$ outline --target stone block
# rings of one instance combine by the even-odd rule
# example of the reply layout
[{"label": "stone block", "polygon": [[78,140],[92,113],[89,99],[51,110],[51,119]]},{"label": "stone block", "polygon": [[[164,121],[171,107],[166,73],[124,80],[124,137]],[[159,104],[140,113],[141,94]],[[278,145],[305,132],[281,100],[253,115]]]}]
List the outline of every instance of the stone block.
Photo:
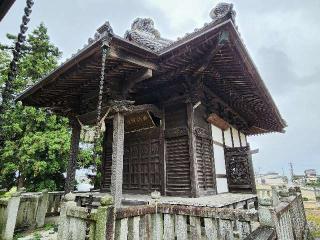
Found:
[{"label": "stone block", "polygon": [[16,193],[12,194],[11,198],[7,200],[6,205],[5,207],[4,204],[0,207],[3,208],[1,212],[0,219],[0,235],[1,239],[5,240],[9,240],[13,239],[14,232],[20,201],[20,193]]},{"label": "stone block", "polygon": [[36,226],[39,227],[43,227],[44,225],[46,215],[47,211],[48,203],[49,199],[49,195],[47,190],[43,190],[42,192],[42,196],[39,201],[37,210],[36,215]]}]

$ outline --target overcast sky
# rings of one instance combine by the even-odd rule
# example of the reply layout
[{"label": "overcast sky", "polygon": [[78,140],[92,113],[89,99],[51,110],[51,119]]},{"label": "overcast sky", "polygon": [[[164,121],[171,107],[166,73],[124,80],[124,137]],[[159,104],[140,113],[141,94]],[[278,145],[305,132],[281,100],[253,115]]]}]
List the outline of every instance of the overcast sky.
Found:
[{"label": "overcast sky", "polygon": [[[288,163],[292,162],[297,173],[301,173],[305,168],[316,168],[320,174],[320,126],[319,122],[320,114],[320,83],[319,79],[320,73],[320,33],[319,29],[320,17],[320,0],[299,0],[233,0],[237,14],[236,21],[242,37],[257,67],[272,95],[283,117],[289,123],[285,134],[271,134],[249,138],[252,148],[259,148],[260,152],[254,156],[254,167],[261,172],[269,171],[288,172]],[[93,36],[98,27],[108,20],[117,34],[122,36],[136,17],[149,17],[153,18],[163,37],[175,39],[210,21],[209,12],[216,5],[217,1],[199,0],[92,0],[53,0],[35,0],[30,27],[31,29],[43,22],[48,28],[51,39],[63,53],[63,59],[69,57],[85,44],[88,38]],[[0,24],[0,42],[6,42],[5,35],[8,32],[17,34],[24,6],[24,0],[17,0],[8,14]]]}]

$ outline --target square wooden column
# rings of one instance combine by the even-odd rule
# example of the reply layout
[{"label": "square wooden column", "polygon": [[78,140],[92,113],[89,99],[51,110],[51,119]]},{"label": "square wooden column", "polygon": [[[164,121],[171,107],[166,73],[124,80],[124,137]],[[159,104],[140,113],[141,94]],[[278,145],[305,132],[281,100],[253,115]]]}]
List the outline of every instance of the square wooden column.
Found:
[{"label": "square wooden column", "polygon": [[114,200],[115,208],[119,208],[121,205],[122,194],[123,172],[123,166],[124,144],[124,116],[122,113],[118,112],[114,115],[113,122],[113,131],[112,154],[112,164],[111,187],[111,195],[113,196]]},{"label": "square wooden column", "polygon": [[193,105],[191,102],[187,103],[187,120],[188,126],[189,146],[190,164],[190,168],[191,188],[191,196],[194,197],[199,197],[200,195],[199,191],[198,174],[198,167],[196,155],[196,141],[194,133],[194,110]]},{"label": "square wooden column", "polygon": [[78,123],[76,119],[72,119],[71,118],[70,123],[72,129],[71,140],[70,151],[70,155],[68,163],[67,174],[65,186],[65,193],[73,192],[74,191],[75,183],[75,179],[77,163],[79,150],[79,143],[80,139],[81,127],[79,123]]}]

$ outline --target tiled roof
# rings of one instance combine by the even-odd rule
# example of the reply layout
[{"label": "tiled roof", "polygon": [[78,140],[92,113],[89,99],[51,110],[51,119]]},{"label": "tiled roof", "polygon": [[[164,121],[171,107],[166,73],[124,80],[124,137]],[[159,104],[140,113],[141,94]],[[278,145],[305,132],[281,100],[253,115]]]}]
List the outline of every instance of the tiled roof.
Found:
[{"label": "tiled roof", "polygon": [[170,48],[172,48],[187,40],[205,30],[213,26],[228,18],[234,21],[235,13],[233,9],[233,5],[226,3],[219,3],[216,7],[211,10],[210,15],[212,20],[210,23],[206,23],[203,27],[199,29],[195,29],[194,32],[186,34],[184,37],[180,38],[175,41],[172,41],[167,39],[161,38],[160,34],[158,30],[154,28],[154,23],[152,19],[148,18],[136,18],[131,26],[131,29],[126,32],[124,37],[128,40],[148,49],[154,52],[159,53],[163,52]]}]

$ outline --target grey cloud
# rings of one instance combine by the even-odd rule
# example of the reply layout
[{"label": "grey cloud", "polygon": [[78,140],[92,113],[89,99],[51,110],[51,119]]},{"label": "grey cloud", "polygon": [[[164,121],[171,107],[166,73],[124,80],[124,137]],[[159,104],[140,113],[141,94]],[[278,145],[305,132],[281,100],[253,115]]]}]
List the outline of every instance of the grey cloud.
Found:
[{"label": "grey cloud", "polygon": [[283,51],[273,48],[261,48],[258,52],[257,60],[261,66],[260,71],[263,78],[268,80],[268,85],[273,93],[282,93],[289,90],[293,86],[297,84],[301,84],[299,79],[297,75],[293,71],[292,64],[287,54]]},{"label": "grey cloud", "polygon": [[[69,57],[86,43],[88,38],[93,36],[97,28],[106,21],[109,21],[115,32],[122,36],[126,30],[130,28],[131,24],[136,17],[151,17],[156,19],[156,26],[166,30],[166,15],[156,8],[152,8],[151,4],[145,4],[144,0],[137,0],[133,1],[119,0],[115,1],[111,0],[93,0],[87,1],[79,0],[71,1],[57,0],[55,1],[37,1],[34,6],[30,24],[31,29],[43,22],[48,28],[51,39],[63,52],[65,57]],[[16,1],[14,7],[10,10],[9,14],[4,21],[0,23],[0,41],[5,41],[5,32],[15,33],[18,29],[25,1]]]}]

